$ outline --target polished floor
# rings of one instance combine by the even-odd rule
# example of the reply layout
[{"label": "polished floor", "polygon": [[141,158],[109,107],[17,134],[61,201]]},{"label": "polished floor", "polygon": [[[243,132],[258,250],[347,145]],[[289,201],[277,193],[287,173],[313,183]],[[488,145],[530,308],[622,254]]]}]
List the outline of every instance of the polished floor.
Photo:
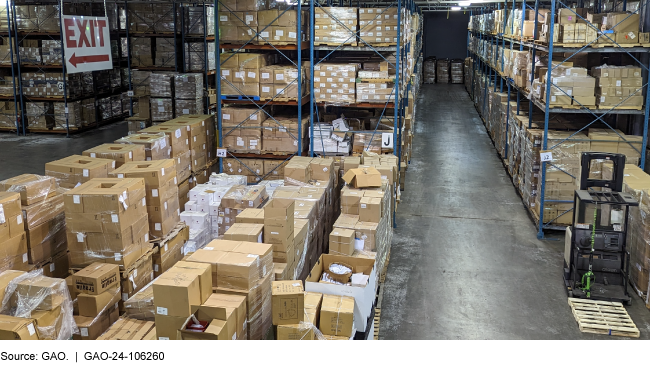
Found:
[{"label": "polished floor", "polygon": [[[463,85],[424,85],[417,103],[413,157],[407,173],[405,190],[397,214],[397,222],[381,306],[380,339],[608,339],[607,335],[581,334],[571,312],[561,278],[563,259],[563,235],[557,235],[561,240],[537,240],[536,230],[500,161],[479,117]],[[634,293],[633,305],[627,309],[641,332],[641,338],[648,339],[650,334],[650,312]]]}]

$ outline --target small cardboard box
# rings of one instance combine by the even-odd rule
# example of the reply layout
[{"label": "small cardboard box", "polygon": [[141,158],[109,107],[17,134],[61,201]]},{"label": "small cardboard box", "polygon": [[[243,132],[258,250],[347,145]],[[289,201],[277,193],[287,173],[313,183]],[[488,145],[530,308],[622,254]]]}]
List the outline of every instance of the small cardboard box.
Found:
[{"label": "small cardboard box", "polygon": [[[354,320],[356,331],[365,331],[374,301],[376,290],[376,281],[375,260],[366,258],[341,256],[328,254],[323,254],[315,263],[311,271],[305,281],[305,290],[309,292],[319,292],[325,294],[350,296],[354,298]],[[325,269],[333,262],[342,262],[352,266],[354,273],[362,273],[369,276],[369,282],[364,286],[346,286],[322,282],[320,280]]]},{"label": "small cardboard box", "polygon": [[202,321],[196,317],[198,313],[193,316],[186,319],[178,333],[181,340],[234,340],[228,333],[228,329],[227,322],[222,320],[216,319],[209,320],[209,326],[202,332],[196,332],[186,328],[195,319]]},{"label": "small cardboard box", "polygon": [[355,235],[355,231],[348,229],[336,228],[329,234],[329,253],[336,255],[352,256],[354,252]]},{"label": "small cardboard box", "polygon": [[318,324],[323,295],[321,293],[305,292],[304,295],[304,307],[305,307],[303,320],[300,324],[278,325],[277,328],[277,340],[317,340],[314,330]]},{"label": "small cardboard box", "polygon": [[272,321],[274,325],[289,324],[299,324],[304,315],[304,291],[302,281],[274,281],[272,284]]},{"label": "small cardboard box", "polygon": [[353,297],[332,295],[324,295],[323,297],[320,317],[319,328],[324,335],[328,335],[350,337],[353,335],[354,325],[354,313],[355,301]]},{"label": "small cardboard box", "polygon": [[341,213],[346,214],[359,215],[359,204],[361,199],[364,195],[364,191],[348,189],[341,193]]},{"label": "small cardboard box", "polygon": [[264,209],[254,208],[245,208],[235,219],[235,223],[239,223],[260,224],[264,224]]},{"label": "small cardboard box", "polygon": [[182,317],[183,321],[192,314],[191,305],[201,305],[201,292],[199,278],[196,273],[185,271],[175,271],[171,270],[164,273],[153,282],[154,304],[156,308],[156,315],[178,317]]},{"label": "small cardboard box", "polygon": [[77,302],[79,310],[79,315],[87,317],[95,317],[101,313],[104,308],[108,308],[118,303],[121,298],[121,292],[119,284],[115,284],[100,294],[96,295],[81,293],[77,294]]},{"label": "small cardboard box", "polygon": [[74,316],[75,321],[80,332],[80,335],[73,335],[73,340],[95,340],[113,324],[119,317],[119,310],[117,305],[115,305],[111,308],[106,310],[97,317]]},{"label": "small cardboard box", "polygon": [[33,304],[35,310],[51,310],[60,305],[65,300],[62,295],[62,288],[66,285],[65,280],[61,279],[51,278],[43,276],[36,276],[34,277],[28,277],[16,283],[16,287],[12,299],[13,304],[29,302]]},{"label": "small cardboard box", "polygon": [[74,284],[77,293],[82,293],[96,295],[103,293],[119,283],[119,265],[100,263],[94,263],[92,264],[73,275]]},{"label": "small cardboard box", "polygon": [[289,227],[293,228],[294,208],[295,205],[294,200],[288,199],[277,199],[277,198],[269,201],[264,208],[264,226],[283,227]]},{"label": "small cardboard box", "polygon": [[363,168],[351,169],[343,176],[343,180],[348,184],[355,188],[381,187],[381,173],[372,167]]},{"label": "small cardboard box", "polygon": [[379,223],[382,217],[383,210],[382,209],[382,199],[375,197],[364,197],[360,199],[359,217],[359,221],[364,222],[368,222]]},{"label": "small cardboard box", "polygon": [[39,340],[35,326],[35,320],[33,319],[19,318],[6,315],[0,315],[0,340]]},{"label": "small cardboard box", "polygon": [[155,314],[155,326],[156,336],[158,340],[176,340],[180,339],[178,331],[182,328],[188,317],[189,316],[181,316],[183,317],[161,315]]},{"label": "small cardboard box", "polygon": [[210,296],[206,302],[202,304],[202,307],[210,307],[216,310],[217,309],[221,308],[225,309],[222,316],[215,316],[216,319],[229,320],[230,312],[232,310],[234,314],[234,321],[235,325],[233,334],[235,339],[245,339],[247,335],[246,329],[247,325],[247,317],[246,300],[245,296],[215,293]]},{"label": "small cardboard box", "polygon": [[173,271],[184,272],[189,272],[198,276],[199,280],[200,291],[201,297],[201,303],[205,302],[209,297],[212,293],[212,288],[213,284],[212,279],[212,268],[210,264],[206,263],[197,262],[179,261],[169,270]]}]

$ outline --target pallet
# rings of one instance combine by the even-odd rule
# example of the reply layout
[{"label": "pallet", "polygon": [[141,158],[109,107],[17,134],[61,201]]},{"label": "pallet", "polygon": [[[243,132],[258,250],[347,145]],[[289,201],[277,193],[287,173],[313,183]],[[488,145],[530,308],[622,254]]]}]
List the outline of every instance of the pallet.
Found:
[{"label": "pallet", "polygon": [[[618,106],[613,109],[614,110],[641,110],[644,108],[641,106]],[[612,108],[612,106],[609,107],[605,106],[598,106],[598,109],[601,109],[608,110]]]},{"label": "pallet", "polygon": [[624,307],[622,303],[590,300],[574,298],[569,298],[568,301],[575,319],[578,323],[581,332],[638,338],[641,334]]},{"label": "pallet", "polygon": [[318,42],[320,43],[316,43],[313,45],[317,47],[320,46],[331,46],[335,47],[342,46],[357,46],[357,42],[340,43],[334,42]]},{"label": "pallet", "polygon": [[374,340],[378,340],[379,338],[380,325],[381,309],[382,308],[376,308],[375,311],[375,316],[373,320],[374,324],[374,332],[373,337],[374,335]]},{"label": "pallet", "polygon": [[390,254],[391,253],[390,248],[389,248],[384,265],[384,266],[380,275],[379,281],[382,285],[385,281],[388,267],[389,264]]},{"label": "pallet", "polygon": [[259,101],[281,101],[285,102],[289,101],[293,101],[297,102],[298,100],[297,98],[287,97],[282,97],[268,98],[264,98],[260,97]]},{"label": "pallet", "polygon": [[254,96],[234,95],[221,95],[221,99],[226,101],[231,100],[250,100],[259,101],[261,100],[259,96]]},{"label": "pallet", "polygon": [[357,78],[356,81],[359,82],[382,82],[393,83],[395,82],[395,78]]},{"label": "pallet", "polygon": [[598,108],[594,105],[587,105],[583,106],[577,105],[553,105],[548,107],[551,109],[569,109],[578,110],[586,108],[589,109],[594,109]]},{"label": "pallet", "polygon": [[[367,41],[368,45],[375,47],[395,47],[396,45],[396,43],[380,43],[368,42]],[[365,47],[366,46],[364,42],[363,47]]]}]

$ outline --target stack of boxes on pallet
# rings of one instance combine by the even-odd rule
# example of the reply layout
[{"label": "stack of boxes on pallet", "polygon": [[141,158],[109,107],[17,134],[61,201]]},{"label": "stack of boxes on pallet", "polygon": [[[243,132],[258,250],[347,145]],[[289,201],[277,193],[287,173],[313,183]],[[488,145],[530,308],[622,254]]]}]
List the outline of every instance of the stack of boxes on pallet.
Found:
[{"label": "stack of boxes on pallet", "polygon": [[357,38],[356,34],[359,21],[357,14],[357,8],[347,7],[321,7],[319,6],[315,8],[314,19],[314,45],[327,45],[338,46],[342,44],[346,45],[357,46]]},{"label": "stack of boxes on pallet", "polygon": [[439,59],[436,61],[436,65],[437,71],[436,69],[437,77],[437,83],[449,83],[450,77],[449,79],[450,63],[449,59]]},{"label": "stack of boxes on pallet", "polygon": [[355,102],[355,86],[358,64],[344,64],[327,62],[323,62],[314,66],[314,90],[315,102],[325,102],[329,104],[349,104]]},{"label": "stack of boxes on pallet", "polygon": [[358,73],[359,80],[356,84],[356,103],[368,102],[375,103],[385,103],[389,101],[394,101],[396,92],[394,83],[395,71],[394,66],[385,61],[381,62],[364,62],[361,69]]},{"label": "stack of boxes on pallet", "polygon": [[[193,41],[184,43],[185,55],[184,63],[186,72],[201,72],[206,70],[207,63],[207,70],[216,70],[216,65],[214,53],[215,51],[215,41]],[[214,36],[215,26],[214,7],[189,6],[185,7],[184,18],[184,31],[187,36],[194,37],[209,37]]]},{"label": "stack of boxes on pallet", "polygon": [[73,274],[71,279],[78,309],[78,314],[74,318],[80,333],[77,339],[86,340],[95,340],[104,332],[116,321],[119,315],[119,308],[118,303],[121,299],[121,295],[119,275],[119,269],[118,265],[103,263],[94,263]]}]

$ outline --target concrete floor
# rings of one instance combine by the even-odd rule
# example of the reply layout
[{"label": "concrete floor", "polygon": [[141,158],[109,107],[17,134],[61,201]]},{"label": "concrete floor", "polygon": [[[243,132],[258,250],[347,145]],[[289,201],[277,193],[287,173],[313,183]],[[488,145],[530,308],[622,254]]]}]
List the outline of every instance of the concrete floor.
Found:
[{"label": "concrete floor", "polygon": [[[424,85],[418,99],[412,160],[408,170],[405,190],[397,214],[397,226],[394,237],[381,308],[380,339],[609,339],[605,335],[585,334],[580,332],[567,303],[567,296],[561,279],[563,260],[563,235],[557,235],[561,240],[537,240],[536,230],[519,198],[463,85],[437,85]],[[637,295],[633,294],[633,305],[627,309],[641,332],[641,338],[648,339],[650,334],[650,313]]]},{"label": "concrete floor", "polygon": [[26,173],[44,174],[44,163],[64,158],[74,154],[80,154],[85,150],[104,143],[110,143],[128,134],[127,122],[119,122],[66,138],[65,134],[31,134],[19,137],[14,134],[0,133],[0,180]]}]

